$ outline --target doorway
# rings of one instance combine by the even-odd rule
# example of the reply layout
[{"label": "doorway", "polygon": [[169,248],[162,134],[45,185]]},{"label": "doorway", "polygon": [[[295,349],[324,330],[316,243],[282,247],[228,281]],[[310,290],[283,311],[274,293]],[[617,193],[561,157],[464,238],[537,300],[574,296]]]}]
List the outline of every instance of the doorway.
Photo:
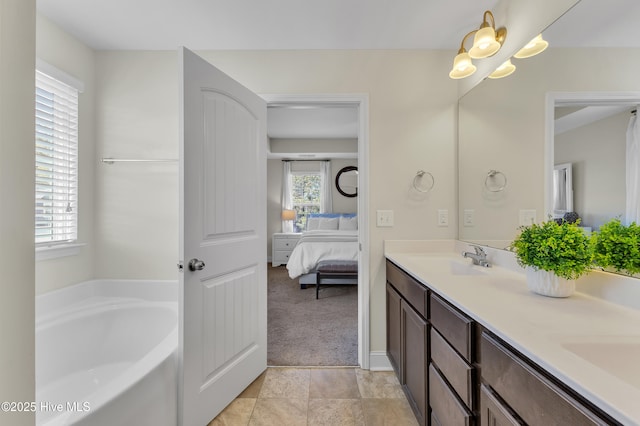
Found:
[{"label": "doorway", "polygon": [[261,95],[267,102],[269,108],[338,108],[353,107],[357,113],[357,130],[356,134],[357,144],[358,190],[357,204],[358,224],[357,238],[358,242],[358,263],[359,267],[357,291],[357,361],[360,367],[369,369],[369,276],[368,213],[368,96],[363,94],[316,95]]}]

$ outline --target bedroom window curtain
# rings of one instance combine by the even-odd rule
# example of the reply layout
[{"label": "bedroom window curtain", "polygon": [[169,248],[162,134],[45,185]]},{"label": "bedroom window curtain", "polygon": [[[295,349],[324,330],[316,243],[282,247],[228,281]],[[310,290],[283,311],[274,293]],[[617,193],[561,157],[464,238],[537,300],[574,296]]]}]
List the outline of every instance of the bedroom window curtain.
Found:
[{"label": "bedroom window curtain", "polygon": [[332,197],[332,184],[331,165],[331,161],[323,161],[320,166],[321,180],[321,204],[320,211],[323,213],[329,213],[333,212]]},{"label": "bedroom window curtain", "polygon": [[[281,198],[282,204],[282,211],[287,210],[291,210],[293,206],[291,192],[291,162],[287,161],[283,161],[282,188],[282,194]],[[289,220],[282,220],[282,232],[293,232],[293,221]]]},{"label": "bedroom window curtain", "polygon": [[638,121],[637,112],[632,114],[628,127],[626,137],[626,211],[626,218],[627,225],[633,222],[640,225],[640,198],[639,194],[640,190],[640,124]]}]

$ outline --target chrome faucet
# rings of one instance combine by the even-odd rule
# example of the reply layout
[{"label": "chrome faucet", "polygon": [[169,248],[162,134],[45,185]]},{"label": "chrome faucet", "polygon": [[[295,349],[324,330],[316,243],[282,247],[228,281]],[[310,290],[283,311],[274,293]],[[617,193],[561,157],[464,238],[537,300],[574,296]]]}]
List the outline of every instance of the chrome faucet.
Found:
[{"label": "chrome faucet", "polygon": [[467,252],[463,252],[462,254],[464,258],[472,258],[473,264],[485,267],[491,267],[487,259],[487,254],[482,247],[474,245],[470,245],[475,249],[475,253]]}]

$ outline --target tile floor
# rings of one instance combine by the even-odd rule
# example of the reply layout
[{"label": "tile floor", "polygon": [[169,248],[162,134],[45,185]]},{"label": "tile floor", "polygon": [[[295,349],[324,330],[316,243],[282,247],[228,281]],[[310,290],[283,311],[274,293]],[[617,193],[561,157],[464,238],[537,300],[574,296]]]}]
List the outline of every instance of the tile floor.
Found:
[{"label": "tile floor", "polygon": [[221,413],[208,426],[218,426],[263,425],[270,426],[321,425],[340,426],[355,425],[376,426],[380,425],[407,426],[418,425],[394,372],[375,372],[353,368],[306,368],[270,367]]}]

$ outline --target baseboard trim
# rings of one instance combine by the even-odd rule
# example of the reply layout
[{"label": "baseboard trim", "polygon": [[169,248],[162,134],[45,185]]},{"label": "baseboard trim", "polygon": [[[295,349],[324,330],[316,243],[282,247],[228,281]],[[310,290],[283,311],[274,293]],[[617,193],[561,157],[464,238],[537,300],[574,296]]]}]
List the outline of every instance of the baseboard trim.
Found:
[{"label": "baseboard trim", "polygon": [[369,370],[374,371],[392,371],[393,369],[388,358],[386,351],[371,351],[369,355]]}]

